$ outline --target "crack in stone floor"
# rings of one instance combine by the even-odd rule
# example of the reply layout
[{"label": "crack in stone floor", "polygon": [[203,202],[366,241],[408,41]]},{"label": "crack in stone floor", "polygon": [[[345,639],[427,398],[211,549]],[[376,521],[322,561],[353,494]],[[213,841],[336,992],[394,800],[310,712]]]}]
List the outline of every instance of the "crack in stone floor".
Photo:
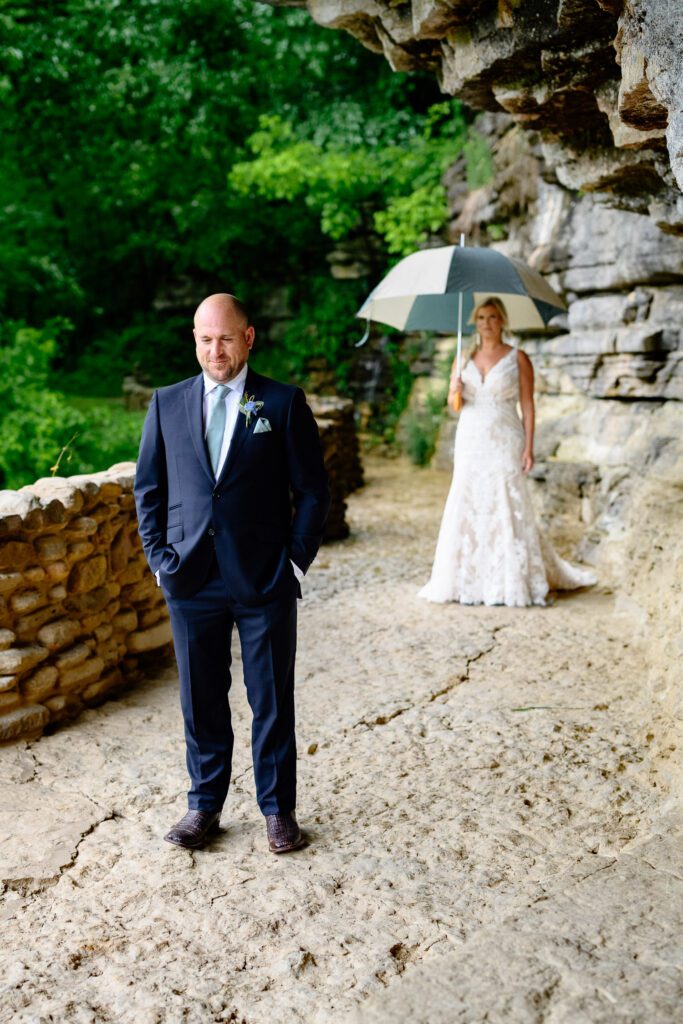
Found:
[{"label": "crack in stone floor", "polygon": [[656,730],[641,682],[646,668],[627,621],[615,614],[613,598],[600,590],[563,597],[542,610],[427,606],[415,594],[428,575],[447,478],[372,459],[367,489],[349,502],[353,537],[324,549],[304,585],[298,666],[299,814],[309,846],[286,859],[270,856],[255,801],[249,751],[249,716],[236,652],[232,699],[236,732],[233,784],[220,831],[205,850],[189,853],[163,843],[162,834],[183,813],[186,784],[176,678],[171,670],[40,741],[0,750],[6,788],[7,827],[0,848],[3,881],[0,1021],[72,1024],[238,1021],[245,1023],[499,1022],[671,1022],[680,992],[680,965],[676,958],[679,820],[664,816],[665,787],[648,739]]},{"label": "crack in stone floor", "polygon": [[370,729],[384,725],[420,704],[432,702],[446,695],[455,687],[468,681],[471,665],[485,657],[493,650],[496,635],[506,627],[503,626],[494,626],[491,632],[491,644],[477,653],[466,658],[464,670],[456,676],[451,678],[444,687],[428,694],[417,698],[415,702],[409,703],[394,710],[387,715],[380,714],[375,720],[369,720],[364,718],[355,723],[353,729],[364,726]]}]

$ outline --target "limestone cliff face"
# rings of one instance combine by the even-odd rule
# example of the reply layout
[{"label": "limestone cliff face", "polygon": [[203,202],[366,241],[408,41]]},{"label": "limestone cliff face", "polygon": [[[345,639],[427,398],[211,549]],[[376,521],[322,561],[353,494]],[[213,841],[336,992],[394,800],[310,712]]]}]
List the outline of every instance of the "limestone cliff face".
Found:
[{"label": "limestone cliff face", "polygon": [[683,5],[677,0],[340,0],[268,0],[275,5],[307,7],[313,18],[323,26],[346,30],[367,47],[383,54],[395,70],[432,69],[445,93],[458,96],[475,109],[509,113],[520,125],[540,131],[546,161],[554,166],[560,184],[581,191],[607,190],[648,213],[663,230],[683,234],[683,75],[679,72],[683,49]]},{"label": "limestone cliff face", "polygon": [[[487,115],[481,126],[489,135],[494,155],[494,179],[488,187],[471,194],[461,188],[462,168],[455,163],[446,176],[452,215],[449,228],[452,239],[463,229],[472,241],[485,244],[495,224],[498,249],[531,262],[567,298],[568,314],[552,322],[551,333],[516,339],[533,359],[536,372],[537,412],[536,468],[533,474],[534,495],[544,526],[556,544],[569,555],[578,555],[597,566],[603,583],[616,588],[617,607],[637,617],[651,650],[651,678],[645,682],[665,705],[681,707],[676,685],[682,601],[679,579],[683,562],[683,239],[660,229],[648,212],[606,192],[579,193],[564,187],[546,161],[541,133],[521,129],[506,115]],[[451,467],[454,421],[449,420],[442,431],[437,457],[444,469]]]},{"label": "limestone cliff face", "polygon": [[457,95],[476,109],[490,111],[484,123],[495,155],[495,177],[490,187],[468,195],[463,164],[457,161],[445,177],[452,214],[447,240],[454,241],[462,230],[474,244],[490,244],[531,262],[567,298],[568,320],[556,322],[558,337],[528,343],[543,368],[544,393],[630,401],[683,400],[683,72],[683,2],[672,0],[300,0],[319,24],[351,33],[369,48],[383,53],[395,69],[432,69],[446,93]]},{"label": "limestone cliff face", "polygon": [[[580,555],[598,566],[603,583],[618,590],[617,606],[639,621],[650,650],[651,677],[643,682],[669,713],[681,704],[676,692],[681,639],[683,546],[683,191],[683,4],[680,0],[309,0],[301,3],[321,25],[348,31],[368,47],[384,54],[395,70],[432,69],[444,91],[487,113],[479,127],[489,135],[494,155],[495,176],[489,187],[468,194],[463,164],[456,162],[444,176],[452,215],[443,240],[454,242],[463,230],[470,244],[491,244],[534,265],[568,301],[568,316],[554,320],[550,334],[517,339],[532,357],[537,372],[538,418],[535,496],[545,526],[564,553]],[[454,421],[442,429],[436,464],[451,468]]]}]

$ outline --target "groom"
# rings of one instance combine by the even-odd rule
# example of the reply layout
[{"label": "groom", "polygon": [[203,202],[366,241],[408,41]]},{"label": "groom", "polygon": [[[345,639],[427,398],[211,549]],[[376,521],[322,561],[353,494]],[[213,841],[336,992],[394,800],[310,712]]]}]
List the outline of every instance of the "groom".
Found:
[{"label": "groom", "polygon": [[134,486],[140,534],[147,560],[163,590],[169,608],[178,668],[190,787],[187,813],[164,838],[188,849],[199,847],[217,829],[230,782],[233,739],[229,702],[231,633],[235,625],[240,637],[245,685],[252,712],[252,752],[258,804],[265,817],[270,851],[278,854],[299,848],[304,842],[294,814],[296,799],[296,757],[294,703],[294,670],[296,639],[296,598],[301,594],[299,582],[318,552],[329,503],[327,482],[316,424],[301,389],[255,374],[246,364],[256,336],[243,304],[231,294],[214,294],[205,299],[196,311],[193,329],[201,374],[155,392],[143,428]]}]

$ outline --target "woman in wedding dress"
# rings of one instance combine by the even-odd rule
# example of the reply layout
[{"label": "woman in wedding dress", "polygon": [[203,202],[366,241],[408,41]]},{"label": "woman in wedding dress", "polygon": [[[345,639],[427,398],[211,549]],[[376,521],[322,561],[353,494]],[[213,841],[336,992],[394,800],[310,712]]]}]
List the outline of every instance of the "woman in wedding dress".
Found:
[{"label": "woman in wedding dress", "polygon": [[[597,583],[596,575],[562,560],[538,529],[525,477],[533,466],[534,413],[533,368],[528,356],[502,340],[508,317],[502,301],[491,297],[477,307],[473,317],[479,337],[476,348],[458,380],[453,367],[448,403],[460,391],[463,401],[456,434],[453,477],[441,524],[430,582],[418,594],[424,599],[438,603],[454,601],[466,604],[521,606],[545,604],[548,590],[579,588]],[[522,412],[521,421],[517,412],[518,401]]]}]

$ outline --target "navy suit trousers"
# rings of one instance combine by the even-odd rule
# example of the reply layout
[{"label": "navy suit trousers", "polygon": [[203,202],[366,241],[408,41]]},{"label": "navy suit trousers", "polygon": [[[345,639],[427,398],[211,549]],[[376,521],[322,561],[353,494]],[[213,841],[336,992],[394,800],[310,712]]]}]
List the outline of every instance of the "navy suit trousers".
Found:
[{"label": "navy suit trousers", "polygon": [[228,693],[231,685],[231,637],[235,624],[240,638],[245,686],[252,713],[252,752],[258,805],[264,814],[287,813],[296,807],[296,759],[294,693],[294,671],[296,644],[297,584],[292,573],[291,589],[269,603],[251,608],[235,601],[220,574],[215,558],[205,585],[190,598],[166,597],[170,613],[180,681],[180,696],[185,730],[187,766],[191,782],[188,798],[188,808],[214,812],[222,808],[230,785],[233,739]]}]

